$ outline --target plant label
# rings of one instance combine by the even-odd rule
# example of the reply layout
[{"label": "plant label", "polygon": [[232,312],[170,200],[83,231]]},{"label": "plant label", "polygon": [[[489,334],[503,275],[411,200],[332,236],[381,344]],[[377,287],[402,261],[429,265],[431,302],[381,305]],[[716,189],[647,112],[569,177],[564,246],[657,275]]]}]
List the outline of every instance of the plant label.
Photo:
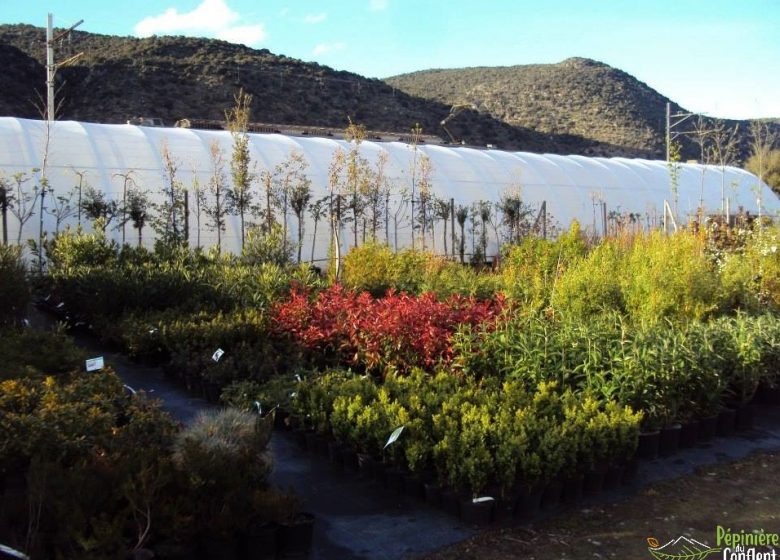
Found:
[{"label": "plant label", "polygon": [[220,348],[218,348],[213,354],[211,359],[215,362],[219,362],[219,361],[224,354],[226,352]]},{"label": "plant label", "polygon": [[486,502],[494,501],[494,498],[489,496],[484,496],[482,497],[478,497],[473,499],[472,501],[474,504]]},{"label": "plant label", "polygon": [[86,360],[86,371],[90,372],[102,370],[104,367],[104,357],[98,357]]},{"label": "plant label", "polygon": [[383,449],[385,449],[392,444],[397,441],[403,431],[405,426],[400,426],[392,432],[387,441]]}]

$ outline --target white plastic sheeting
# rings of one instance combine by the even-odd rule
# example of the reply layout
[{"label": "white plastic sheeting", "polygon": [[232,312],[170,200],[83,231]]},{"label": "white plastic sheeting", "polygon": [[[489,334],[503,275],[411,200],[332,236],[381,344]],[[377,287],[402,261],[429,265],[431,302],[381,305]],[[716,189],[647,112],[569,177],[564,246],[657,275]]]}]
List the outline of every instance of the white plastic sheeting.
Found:
[{"label": "white plastic sheeting", "polygon": [[[645,227],[659,223],[665,201],[677,206],[678,219],[685,221],[701,204],[708,213],[719,212],[725,199],[733,214],[740,207],[756,216],[760,199],[762,214],[776,216],[780,207],[780,199],[753,175],[739,168],[681,164],[676,195],[672,192],[669,168],[665,162],[616,158],[592,158],[432,145],[420,145],[418,154],[426,154],[431,162],[433,191],[438,197],[466,205],[479,200],[496,201],[509,189],[519,189],[524,202],[537,209],[545,202],[547,211],[562,228],[576,218],[586,228],[600,232],[603,226],[596,201],[605,201],[608,212],[633,213]],[[136,183],[158,201],[164,176],[161,149],[165,143],[178,164],[178,178],[187,187],[196,175],[202,185],[207,185],[211,171],[210,144],[218,142],[229,161],[233,140],[228,132],[55,121],[50,128],[46,175],[55,195],[67,195],[78,183],[77,171],[84,174],[87,182],[116,200],[121,199],[123,179],[117,175],[132,171]],[[296,150],[306,157],[314,199],[328,195],[328,168],[336,148],[350,149],[346,141],[326,138],[284,136],[276,134],[250,134],[250,152],[257,172],[275,167]],[[0,117],[0,173],[9,179],[16,173],[24,173],[38,181],[44,157],[47,125],[41,121]],[[390,210],[390,242],[396,237],[393,217],[401,188],[410,189],[414,151],[409,145],[397,142],[382,143],[366,141],[360,147],[361,155],[373,164],[381,151],[388,153],[386,174],[392,187]],[[237,217],[229,217],[222,245],[233,252],[239,250],[240,226]],[[315,259],[327,257],[328,227],[326,218],[318,224]],[[408,212],[400,218],[397,237],[401,246],[411,244],[411,228]],[[305,224],[303,256],[311,255],[313,224],[309,218]],[[217,235],[208,230],[202,218],[200,241],[205,247],[214,243]],[[23,239],[38,237],[38,215],[24,227]],[[190,203],[190,244],[196,240],[194,205]],[[292,240],[296,242],[297,222],[291,212],[287,222]],[[15,239],[19,223],[9,214],[9,239]],[[354,237],[346,224],[341,237],[346,250]],[[54,229],[54,218],[46,214],[44,228],[51,233]],[[436,249],[443,250],[441,222],[437,228]],[[144,232],[146,244],[152,244],[152,229]],[[128,242],[134,242],[135,232],[127,225]],[[120,240],[120,232],[113,228],[109,234]],[[495,252],[495,241],[491,241],[488,253]],[[74,225],[77,218],[71,217],[65,224]],[[386,238],[383,228],[378,238]]]}]

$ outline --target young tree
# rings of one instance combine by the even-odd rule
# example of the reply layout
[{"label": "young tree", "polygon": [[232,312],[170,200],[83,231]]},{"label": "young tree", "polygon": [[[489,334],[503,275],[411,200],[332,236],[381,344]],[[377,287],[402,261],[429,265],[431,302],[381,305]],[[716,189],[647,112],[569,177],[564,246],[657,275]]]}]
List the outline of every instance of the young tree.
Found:
[{"label": "young tree", "polygon": [[711,128],[710,137],[710,154],[712,159],[721,169],[721,202],[722,206],[721,210],[725,220],[728,220],[726,203],[725,174],[725,167],[737,164],[737,156],[739,125],[737,124],[732,128],[727,127],[725,123],[721,120],[716,120]]},{"label": "young tree", "polygon": [[133,227],[137,232],[137,246],[141,248],[143,230],[148,221],[150,204],[147,194],[139,188],[134,181],[133,184],[127,192],[127,210],[124,219],[132,222]]},{"label": "young tree", "polygon": [[211,203],[206,205],[204,211],[210,222],[208,227],[217,233],[217,252],[221,253],[222,237],[222,232],[224,232],[226,227],[226,217],[228,213],[228,200],[227,195],[229,191],[227,187],[227,181],[225,171],[225,156],[218,142],[215,139],[210,146],[211,172],[208,185],[208,191],[211,197]]},{"label": "young tree", "polygon": [[389,195],[389,184],[386,174],[386,168],[389,155],[385,149],[378,154],[374,169],[365,175],[369,180],[365,195],[367,206],[370,211],[370,227],[372,240],[376,242],[379,226],[380,218],[385,209],[386,200]]},{"label": "young tree", "polygon": [[122,244],[124,245],[126,241],[125,225],[128,220],[127,218],[128,202],[127,196],[128,192],[128,187],[132,187],[136,185],[133,177],[134,171],[132,170],[128,170],[124,173],[116,173],[112,175],[112,178],[122,178],[122,200],[120,208],[120,216],[122,232]]},{"label": "young tree", "polygon": [[78,183],[75,187],[77,194],[76,206],[77,210],[77,222],[79,226],[81,226],[82,198],[82,193],[84,186],[88,184],[86,178],[88,171],[86,170],[80,171],[72,168],[72,172],[78,177]]},{"label": "young tree", "polygon": [[73,203],[73,198],[75,194],[74,190],[70,190],[66,195],[59,195],[54,198],[53,206],[45,211],[55,218],[55,235],[59,233],[60,225],[66,220],[80,210]]},{"label": "young tree", "polygon": [[334,265],[333,277],[336,282],[340,279],[342,262],[341,255],[341,242],[340,235],[342,215],[341,208],[341,200],[343,185],[342,175],[343,175],[346,162],[346,154],[339,148],[334,153],[329,164],[328,175],[330,195],[329,204],[329,210],[331,225],[331,247],[333,256],[335,261]]},{"label": "young tree", "polygon": [[301,255],[303,242],[304,224],[304,213],[311,199],[311,182],[305,173],[305,159],[302,159],[304,165],[301,170],[301,174],[296,176],[295,180],[290,190],[290,205],[296,217],[298,226],[297,262],[301,263]]},{"label": "young tree", "polygon": [[459,255],[461,264],[465,264],[465,225],[469,215],[469,208],[459,204],[455,212],[455,217],[460,229],[459,246]]},{"label": "young tree", "polygon": [[[274,176],[276,182],[274,190],[274,200],[275,204],[282,214],[282,221],[283,239],[286,243],[288,230],[288,222],[287,218],[293,192],[297,189],[299,197],[308,190],[310,196],[310,188],[311,182],[306,175],[308,163],[301,152],[293,150],[283,162],[276,166]],[[307,199],[303,208],[308,203]]]},{"label": "young tree", "polygon": [[253,196],[252,185],[256,178],[256,174],[251,171],[251,157],[249,147],[248,125],[251,112],[251,105],[252,97],[242,89],[234,97],[234,107],[225,113],[227,125],[233,139],[233,148],[230,166],[233,187],[228,191],[229,209],[240,218],[241,242],[243,248],[245,241],[245,231],[246,215],[251,209]]},{"label": "young tree", "polygon": [[[398,252],[398,237],[399,225],[402,219],[405,215],[411,201],[410,191],[405,186],[399,189],[397,197],[397,202],[393,213],[394,235],[394,251]],[[412,241],[415,233],[412,230]],[[389,207],[389,195],[387,201]]]},{"label": "young tree", "polygon": [[451,210],[450,201],[436,197],[434,197],[433,209],[435,218],[442,220],[443,224],[443,236],[444,254],[448,255],[447,232],[447,227],[451,214]]},{"label": "young tree", "polygon": [[17,233],[17,245],[21,245],[22,232],[25,225],[35,213],[35,205],[40,192],[36,186],[30,191],[25,185],[31,179],[24,172],[18,172],[11,176],[15,184],[15,191],[13,197],[8,199],[11,212],[17,218],[19,225],[19,229]]},{"label": "young tree", "polygon": [[274,187],[276,183],[276,177],[274,172],[267,170],[263,170],[260,174],[260,181],[262,185],[265,196],[266,203],[265,214],[265,229],[269,233],[275,220],[273,212],[273,206],[275,203]]},{"label": "young tree", "polygon": [[319,221],[327,215],[327,211],[328,197],[324,197],[319,199],[309,206],[309,213],[313,221],[313,233],[311,251],[311,262],[314,262],[317,231]]},{"label": "young tree", "polygon": [[82,209],[86,217],[93,221],[93,227],[104,232],[110,223],[117,214],[118,210],[117,203],[112,200],[107,200],[103,192],[88,185],[84,192],[82,200]]},{"label": "young tree", "polygon": [[192,173],[191,191],[193,192],[195,201],[196,229],[196,247],[201,248],[201,217],[203,213],[204,207],[207,203],[206,197],[207,189],[201,183],[194,169]]},{"label": "young tree", "polygon": [[411,164],[411,192],[410,197],[411,211],[412,231],[411,248],[414,249],[415,245],[414,233],[415,229],[415,197],[417,193],[418,152],[418,148],[422,132],[422,128],[419,123],[415,123],[410,132],[410,147],[413,153]]},{"label": "young tree", "polygon": [[[759,179],[759,183],[756,187],[756,192],[758,204],[759,218],[761,218],[762,210],[762,195],[761,182],[766,182],[770,187],[775,188],[769,181],[771,174],[769,165],[772,159],[773,148],[777,140],[777,135],[774,131],[770,131],[766,122],[759,120],[754,120],[750,122],[751,150],[751,154],[745,165],[745,168],[755,174]],[[780,166],[774,169],[775,174],[780,173]],[[775,158],[780,164],[780,157]],[[776,155],[780,156],[780,152]]]},{"label": "young tree", "polygon": [[431,205],[433,200],[432,191],[432,179],[433,167],[430,158],[425,154],[421,154],[418,160],[417,187],[419,194],[419,217],[421,229],[423,250],[426,250],[426,241],[428,218],[431,213]]},{"label": "young tree", "polygon": [[345,138],[351,145],[346,155],[345,167],[346,177],[346,190],[350,198],[349,206],[352,211],[354,239],[354,247],[358,247],[358,227],[360,216],[363,210],[362,196],[368,183],[366,179],[368,172],[368,161],[360,155],[360,147],[366,135],[365,126],[354,124],[349,118],[349,123],[345,131]]},{"label": "young tree", "polygon": [[164,142],[161,148],[164,172],[162,190],[161,188],[162,202],[157,207],[158,213],[154,222],[154,226],[160,240],[167,244],[178,245],[186,243],[188,235],[184,228],[186,210],[185,205],[185,188],[177,176],[179,163],[169,149],[168,145]]},{"label": "young tree", "polygon": [[8,237],[7,216],[8,210],[13,201],[13,193],[11,187],[11,183],[4,174],[0,174],[0,217],[3,223],[2,228],[2,235],[3,245],[8,245]]}]

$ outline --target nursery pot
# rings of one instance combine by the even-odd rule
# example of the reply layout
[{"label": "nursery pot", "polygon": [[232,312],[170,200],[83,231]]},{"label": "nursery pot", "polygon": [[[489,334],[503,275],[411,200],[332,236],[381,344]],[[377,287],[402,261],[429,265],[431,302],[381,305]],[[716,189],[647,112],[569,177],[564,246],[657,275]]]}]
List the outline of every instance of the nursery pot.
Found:
[{"label": "nursery pot", "polygon": [[396,468],[390,468],[386,470],[386,488],[394,493],[399,494],[404,490],[404,477],[406,474],[403,470]]},{"label": "nursery pot", "polygon": [[205,560],[238,560],[241,558],[240,547],[240,539],[233,535],[222,537],[204,535],[199,538],[200,559]]},{"label": "nursery pot", "polygon": [[718,419],[718,414],[705,417],[699,419],[698,441],[709,441],[714,437],[717,431]]},{"label": "nursery pot", "polygon": [[563,483],[563,490],[561,496],[561,502],[568,505],[574,504],[582,500],[583,493],[584,477],[580,474],[575,474],[565,479]]},{"label": "nursery pot", "polygon": [[633,483],[637,476],[639,467],[639,463],[638,458],[634,457],[625,462],[623,466],[623,471],[622,484],[627,485]]},{"label": "nursery pot", "polygon": [[557,477],[547,483],[542,494],[541,501],[541,508],[546,509],[558,506],[560,503],[564,487],[563,480]]},{"label": "nursery pot", "polygon": [[718,416],[717,427],[717,436],[726,437],[733,435],[736,425],[736,410],[732,409],[723,409]]},{"label": "nursery pot", "polygon": [[274,429],[278,430],[282,430],[286,429],[287,425],[287,420],[289,413],[282,408],[276,407],[274,410]]},{"label": "nursery pot", "polygon": [[532,487],[522,486],[518,495],[515,511],[515,517],[522,520],[527,520],[532,518],[540,511],[544,488],[540,485],[536,485]]},{"label": "nursery pot", "polygon": [[699,426],[699,422],[696,420],[690,420],[682,424],[679,439],[679,448],[690,448],[694,446],[698,438]]},{"label": "nursery pot", "polygon": [[369,478],[373,476],[376,463],[375,458],[371,454],[365,453],[357,453],[357,458],[358,470],[361,475],[365,477]]},{"label": "nursery pot", "polygon": [[752,429],[754,423],[755,405],[749,404],[737,409],[736,415],[736,429],[742,431]]},{"label": "nursery pot", "polygon": [[591,496],[599,494],[603,490],[605,479],[608,469],[608,465],[605,463],[596,466],[587,472],[585,474],[583,481],[583,494]]},{"label": "nursery pot", "polygon": [[293,558],[306,556],[311,548],[313,536],[315,518],[313,514],[305,512],[298,512],[292,521],[280,525],[278,536],[278,558]]},{"label": "nursery pot", "polygon": [[343,460],[342,451],[343,445],[335,440],[328,443],[328,455],[329,459],[333,464],[337,466],[341,466]]},{"label": "nursery pot", "polygon": [[275,523],[271,522],[267,522],[250,527],[244,535],[244,550],[243,558],[246,560],[274,560],[277,555],[279,526]]},{"label": "nursery pot", "polygon": [[460,515],[460,506],[461,498],[458,492],[452,489],[448,488],[441,491],[441,501],[440,503],[443,510],[447,513],[457,517]]},{"label": "nursery pot", "polygon": [[437,508],[441,503],[442,490],[438,483],[432,481],[424,483],[424,491],[425,499],[426,503]]},{"label": "nursery pot", "polygon": [[605,472],[603,482],[603,489],[605,491],[614,489],[620,486],[624,475],[625,466],[618,464],[611,464]]},{"label": "nursery pot", "polygon": [[659,444],[659,455],[662,457],[667,457],[678,453],[680,437],[682,426],[680,423],[674,423],[665,427],[660,431]]},{"label": "nursery pot", "polygon": [[204,381],[203,386],[206,400],[210,403],[215,404],[219,402],[221,394],[221,386],[217,383],[209,381]]},{"label": "nursery pot", "polygon": [[655,459],[658,455],[660,439],[660,433],[659,429],[654,431],[639,433],[639,439],[636,453],[636,457],[640,459],[650,460]]},{"label": "nursery pot", "polygon": [[422,479],[419,475],[412,473],[408,473],[403,476],[403,491],[405,495],[421,500],[425,498],[425,488]]},{"label": "nursery pot", "polygon": [[352,472],[356,472],[358,469],[358,460],[356,451],[352,447],[346,446],[342,448],[341,455],[342,463],[345,470]]},{"label": "nursery pot", "polygon": [[500,496],[495,500],[493,512],[493,519],[497,522],[503,522],[509,520],[514,516],[518,500],[518,491],[511,491],[506,495]]},{"label": "nursery pot", "polygon": [[780,386],[771,386],[761,382],[758,389],[756,400],[761,403],[771,405],[780,405]]},{"label": "nursery pot", "polygon": [[493,509],[495,500],[491,497],[480,497],[471,499],[463,499],[460,503],[460,517],[463,522],[470,525],[484,526],[489,524],[492,518]]}]

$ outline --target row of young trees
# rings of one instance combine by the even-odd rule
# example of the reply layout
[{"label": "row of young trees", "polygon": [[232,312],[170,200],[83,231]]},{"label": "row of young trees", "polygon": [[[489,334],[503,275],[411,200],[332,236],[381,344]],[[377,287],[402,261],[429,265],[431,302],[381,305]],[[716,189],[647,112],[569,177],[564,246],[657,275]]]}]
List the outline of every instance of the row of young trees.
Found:
[{"label": "row of young trees", "polygon": [[[10,178],[0,177],[0,207],[3,223],[3,243],[8,243],[8,212],[18,219],[17,244],[21,244],[24,227],[36,212],[53,216],[56,234],[67,220],[75,218],[80,227],[85,220],[102,230],[112,228],[121,232],[122,244],[128,243],[128,226],[134,230],[137,244],[142,245],[145,227],[152,227],[158,239],[166,243],[201,245],[201,231],[215,233],[217,250],[221,252],[228,216],[238,217],[242,250],[251,229],[259,235],[273,235],[281,241],[283,254],[288,255],[297,250],[297,262],[302,262],[305,223],[313,224],[311,258],[313,262],[319,225],[324,221],[330,225],[330,246],[339,267],[341,247],[379,240],[399,249],[399,234],[411,237],[411,245],[466,259],[468,244],[472,260],[483,261],[493,237],[497,246],[514,241],[531,232],[535,212],[522,200],[519,187],[508,190],[498,202],[480,201],[466,206],[433,194],[433,164],[418,148],[420,126],[412,128],[410,185],[394,185],[387,175],[388,153],[382,150],[372,164],[360,151],[366,129],[350,122],[346,132],[349,147],[335,151],[328,169],[328,195],[315,199],[305,155],[294,150],[274,168],[259,170],[250,155],[248,131],[251,97],[242,91],[236,95],[234,107],[225,113],[233,144],[229,155],[216,140],[209,147],[209,173],[205,181],[195,173],[189,186],[180,178],[182,165],[166,144],[161,145],[163,179],[155,203],[140,183],[139,174],[132,169],[111,176],[121,187],[121,195],[114,199],[90,185],[88,171],[73,169],[74,186],[69,192],[55,194],[46,181],[24,173],[17,173]],[[297,219],[296,243],[290,241],[290,214]]]}]

